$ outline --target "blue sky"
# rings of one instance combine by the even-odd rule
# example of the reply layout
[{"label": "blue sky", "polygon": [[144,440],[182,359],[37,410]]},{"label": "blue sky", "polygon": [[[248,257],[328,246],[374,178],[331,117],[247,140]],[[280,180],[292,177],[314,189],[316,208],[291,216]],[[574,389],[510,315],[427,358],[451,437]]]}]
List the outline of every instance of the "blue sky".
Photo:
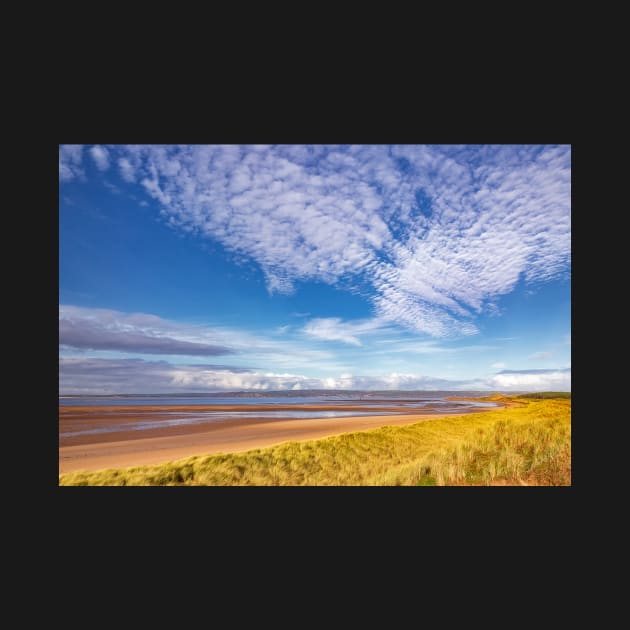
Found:
[{"label": "blue sky", "polygon": [[59,145],[59,233],[60,393],[138,393],[328,388],[391,389],[570,390],[571,350],[571,211],[570,200],[571,154],[570,146],[508,145],[301,146]]}]

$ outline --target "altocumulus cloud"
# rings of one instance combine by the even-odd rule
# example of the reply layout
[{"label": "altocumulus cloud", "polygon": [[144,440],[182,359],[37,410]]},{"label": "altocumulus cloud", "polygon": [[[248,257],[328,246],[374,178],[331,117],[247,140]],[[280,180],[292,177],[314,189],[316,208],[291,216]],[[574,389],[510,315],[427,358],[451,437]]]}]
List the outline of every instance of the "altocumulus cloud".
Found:
[{"label": "altocumulus cloud", "polygon": [[102,171],[106,171],[109,167],[109,154],[106,148],[98,145],[94,145],[90,150],[90,154],[96,165],[98,169]]},{"label": "altocumulus cloud", "polygon": [[[511,291],[520,279],[526,282],[546,281],[570,274],[570,198],[571,148],[565,146],[141,146],[104,147],[124,181],[138,183],[161,207],[161,217],[171,228],[220,241],[227,250],[255,259],[265,274],[269,291],[291,293],[297,280],[315,280],[333,284],[343,278],[368,284],[375,316],[436,337],[476,334],[475,315],[496,311],[498,297]],[[81,146],[60,146],[60,181],[81,177]],[[356,334],[345,336],[355,346]]]},{"label": "altocumulus cloud", "polygon": [[60,145],[59,152],[59,176],[60,182],[69,181],[84,176],[84,171],[81,165],[83,158],[83,145]]}]

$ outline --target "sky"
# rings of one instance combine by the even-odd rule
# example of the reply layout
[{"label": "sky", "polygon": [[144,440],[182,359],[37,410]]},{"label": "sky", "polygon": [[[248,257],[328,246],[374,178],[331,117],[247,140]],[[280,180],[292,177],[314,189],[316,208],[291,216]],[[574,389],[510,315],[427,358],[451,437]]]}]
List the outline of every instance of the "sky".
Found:
[{"label": "sky", "polygon": [[296,390],[313,389],[571,391],[571,147],[566,145],[244,145],[59,145],[59,394],[102,394]]}]

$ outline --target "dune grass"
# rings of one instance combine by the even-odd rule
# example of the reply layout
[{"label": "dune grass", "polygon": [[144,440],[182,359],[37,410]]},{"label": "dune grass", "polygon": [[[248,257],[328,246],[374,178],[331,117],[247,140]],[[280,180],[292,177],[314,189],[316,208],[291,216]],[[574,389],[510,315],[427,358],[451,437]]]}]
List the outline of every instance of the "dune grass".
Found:
[{"label": "dune grass", "polygon": [[571,399],[571,392],[534,392],[536,393],[523,394],[519,397],[527,399]]},{"label": "dune grass", "polygon": [[160,465],[64,474],[59,477],[60,485],[399,485],[571,485],[571,399],[508,397],[495,395],[488,398],[510,402],[516,406],[487,412],[430,420],[411,425],[382,428],[302,442],[288,442],[267,448],[238,453],[198,456]]}]

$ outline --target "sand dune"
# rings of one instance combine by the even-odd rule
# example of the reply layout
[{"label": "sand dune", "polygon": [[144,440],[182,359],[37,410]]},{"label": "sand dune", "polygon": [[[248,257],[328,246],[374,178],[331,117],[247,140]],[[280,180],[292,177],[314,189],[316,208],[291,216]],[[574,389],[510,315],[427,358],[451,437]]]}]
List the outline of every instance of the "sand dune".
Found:
[{"label": "sand dune", "polygon": [[[412,413],[372,416],[358,416],[337,418],[289,419],[248,418],[231,420],[227,422],[206,422],[173,427],[163,427],[137,431],[125,429],[125,423],[137,421],[139,417],[146,421],[148,411],[165,411],[165,407],[150,409],[129,408],[125,410],[104,407],[78,408],[62,407],[60,411],[60,433],[69,435],[59,440],[59,474],[79,470],[93,470],[159,463],[195,455],[248,450],[272,445],[287,441],[300,441],[391,425],[404,425],[445,416],[451,414]],[[112,425],[113,432],[72,437],[72,427],[84,427],[89,418],[92,423],[97,419]],[[276,405],[264,405],[265,410],[277,409]],[[358,411],[368,412],[367,408],[362,407]]]}]

